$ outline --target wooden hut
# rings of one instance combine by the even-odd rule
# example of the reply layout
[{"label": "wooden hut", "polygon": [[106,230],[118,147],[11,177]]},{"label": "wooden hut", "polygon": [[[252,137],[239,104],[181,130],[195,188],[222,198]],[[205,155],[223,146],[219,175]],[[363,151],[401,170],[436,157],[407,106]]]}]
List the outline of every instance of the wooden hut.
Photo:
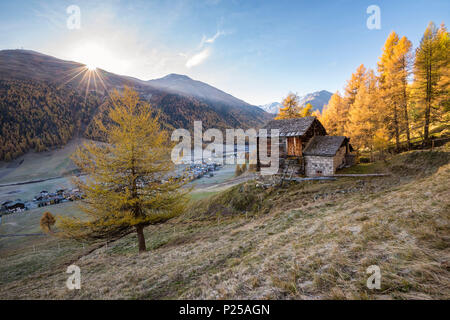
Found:
[{"label": "wooden hut", "polygon": [[[276,120],[269,121],[262,129],[267,129],[267,148],[268,154],[270,157],[271,141],[270,137],[272,130],[279,129],[279,141],[280,171],[286,168],[287,162],[290,165],[294,164],[298,167],[297,173],[305,174],[309,176],[320,175],[330,175],[334,174],[337,168],[350,162],[353,158],[351,154],[352,150],[347,137],[327,136],[326,130],[317,118],[313,116],[300,118]],[[260,135],[257,136],[257,169],[261,168],[259,149],[259,141]],[[321,165],[327,163],[321,171]],[[344,162],[339,161],[342,158]],[[315,172],[312,168],[316,168]]]}]

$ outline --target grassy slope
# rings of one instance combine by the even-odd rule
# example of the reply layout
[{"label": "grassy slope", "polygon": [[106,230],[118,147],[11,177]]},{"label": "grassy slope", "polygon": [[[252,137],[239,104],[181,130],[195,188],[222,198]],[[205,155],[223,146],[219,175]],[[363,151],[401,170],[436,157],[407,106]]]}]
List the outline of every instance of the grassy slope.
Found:
[{"label": "grassy slope", "polygon": [[[0,202],[17,199],[30,200],[42,190],[55,191],[60,188],[69,188],[73,187],[70,177],[76,169],[70,157],[75,150],[84,140],[82,139],[73,139],[68,144],[61,148],[40,153],[30,152],[9,163],[5,162],[0,162]],[[24,182],[42,179],[51,179],[37,183],[24,184],[20,185],[7,185],[20,182]],[[56,176],[61,178],[54,179]]]},{"label": "grassy slope", "polygon": [[[39,266],[26,277],[11,276],[0,283],[0,298],[54,298],[59,299],[126,298],[251,298],[287,299],[352,298],[430,298],[449,299],[449,206],[450,153],[446,151],[433,152],[413,152],[400,155],[382,165],[394,174],[390,177],[374,178],[343,179],[290,185],[282,189],[260,189],[250,182],[232,188],[228,191],[197,202],[185,216],[165,225],[148,227],[146,231],[148,252],[138,257],[134,234],[127,236],[76,261],[82,272],[82,290],[70,291],[65,288],[67,261],[49,256],[48,266]],[[366,268],[374,264],[381,266],[381,290],[368,290]],[[25,254],[6,257],[0,246],[3,272],[23,268],[26,264],[16,264]],[[75,252],[67,255],[73,257],[78,247],[72,245]],[[48,239],[54,245],[57,240]]]},{"label": "grassy slope", "polygon": [[68,144],[61,148],[49,151],[38,153],[34,152],[30,152],[9,163],[7,162],[0,162],[0,184],[5,184],[57,177],[70,174],[76,169],[70,158],[71,155],[84,140],[82,139],[73,139]]}]

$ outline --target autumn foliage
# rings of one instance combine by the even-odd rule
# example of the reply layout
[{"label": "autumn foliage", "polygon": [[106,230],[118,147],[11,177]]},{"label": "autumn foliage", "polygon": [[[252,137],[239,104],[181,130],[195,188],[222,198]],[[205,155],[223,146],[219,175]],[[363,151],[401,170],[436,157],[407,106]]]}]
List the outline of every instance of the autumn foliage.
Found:
[{"label": "autumn foliage", "polygon": [[418,48],[413,52],[412,44],[405,36],[401,37],[394,32],[389,35],[386,41],[377,65],[377,70],[367,70],[364,65],[360,65],[348,81],[342,94],[336,92],[324,108],[321,119],[329,134],[345,135],[351,138],[352,145],[361,150],[373,151],[385,149],[392,142],[398,151],[401,143],[405,142],[409,146],[413,136],[421,138],[425,143],[430,139],[430,126],[448,125],[450,119],[449,94],[450,75],[449,70],[449,34],[444,24],[437,28],[430,22],[425,32]]},{"label": "autumn foliage", "polygon": [[313,111],[313,106],[309,103],[304,106],[300,105],[299,98],[298,94],[290,93],[282,100],[282,105],[276,118],[274,119],[283,119],[298,118],[302,117],[311,116]]},{"label": "autumn foliage", "polygon": [[48,232],[52,233],[51,227],[55,224],[56,221],[53,215],[49,212],[44,212],[40,220],[40,224],[41,228],[44,232]]},{"label": "autumn foliage", "polygon": [[146,102],[140,100],[138,93],[127,87],[122,94],[116,91],[112,95],[111,100],[114,107],[109,111],[109,123],[98,122],[97,127],[105,133],[106,143],[88,142],[75,153],[72,160],[85,173],[87,177],[76,178],[74,182],[84,193],[86,197],[81,203],[81,210],[86,213],[86,217],[75,218],[58,216],[58,225],[62,232],[63,237],[79,239],[110,239],[127,233],[134,230],[137,234],[140,253],[145,251],[146,247],[143,229],[148,225],[162,223],[180,214],[184,209],[186,202],[184,196],[189,189],[181,189],[186,180],[184,176],[174,177],[173,164],[169,157],[171,146],[167,132],[161,129],[158,116],[153,116],[152,107]]}]

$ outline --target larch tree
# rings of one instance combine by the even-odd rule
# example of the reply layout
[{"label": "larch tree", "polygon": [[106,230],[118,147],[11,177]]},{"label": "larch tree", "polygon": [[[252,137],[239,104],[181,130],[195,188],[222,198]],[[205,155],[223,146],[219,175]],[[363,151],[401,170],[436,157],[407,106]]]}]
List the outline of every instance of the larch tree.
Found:
[{"label": "larch tree", "polygon": [[338,105],[339,107],[337,117],[337,130],[334,134],[343,135],[347,135],[345,128],[349,118],[349,114],[350,110],[356,99],[359,89],[366,84],[367,72],[365,67],[362,63],[357,69],[356,72],[352,73],[351,77],[348,81],[344,89],[344,94]]},{"label": "larch tree", "polygon": [[166,131],[161,130],[158,120],[149,104],[140,100],[138,93],[126,87],[122,95],[115,90],[111,96],[112,107],[109,112],[108,123],[98,121],[97,126],[105,133],[106,143],[89,142],[77,150],[73,157],[75,164],[86,174],[85,178],[78,178],[74,181],[86,197],[79,203],[86,217],[57,216],[58,228],[62,230],[61,236],[83,240],[108,239],[128,233],[134,230],[137,234],[140,253],[146,251],[144,228],[149,225],[162,223],[180,214],[184,209],[186,201],[185,196],[187,189],[182,187],[186,182],[185,176],[174,177],[173,165],[170,159],[170,142]]},{"label": "larch tree", "polygon": [[[365,84],[366,80],[366,69],[365,67],[362,63],[357,69],[355,73],[354,74],[353,72],[351,77],[347,82],[347,84],[345,88],[344,96],[348,105],[349,110],[350,106],[355,102],[356,96],[360,87]],[[347,114],[348,113],[346,113],[342,115],[346,118]],[[348,110],[343,111],[348,112]]]},{"label": "larch tree", "polygon": [[351,109],[356,99],[356,97],[361,87],[366,85],[367,77],[367,71],[364,65],[362,64],[357,68],[356,72],[352,73],[351,78],[347,81],[347,85],[344,89],[344,93],[343,102],[340,107],[338,120],[339,122],[338,127],[343,130],[338,132],[341,135],[346,135],[349,133],[345,131],[345,127],[348,122],[350,109]]},{"label": "larch tree", "polygon": [[409,107],[408,84],[408,79],[411,72],[411,68],[413,56],[411,52],[412,44],[406,37],[402,37],[398,42],[393,51],[392,68],[394,73],[393,77],[395,78],[394,83],[394,87],[395,95],[398,99],[399,105],[402,110],[402,126],[405,132],[408,146],[410,149],[411,140],[409,114],[408,105]]},{"label": "larch tree", "polygon": [[439,43],[440,60],[439,71],[439,80],[437,84],[437,88],[438,92],[437,97],[437,101],[439,108],[437,120],[446,123],[450,123],[450,36],[448,31],[444,24],[442,24],[439,29],[437,34]]},{"label": "larch tree", "polygon": [[303,117],[312,116],[313,112],[313,108],[314,108],[312,104],[311,103],[307,103],[306,105],[301,108],[300,109],[300,113],[299,111],[300,117]]},{"label": "larch tree", "polygon": [[391,132],[395,139],[396,145],[396,149],[400,150],[400,136],[401,132],[400,119],[400,111],[401,97],[397,94],[399,93],[396,72],[395,74],[394,51],[399,42],[399,37],[395,32],[391,32],[387,39],[383,48],[383,51],[378,63],[378,69],[380,81],[380,88],[381,98],[385,107],[381,112],[384,116],[384,119],[387,124],[387,128]]},{"label": "larch tree", "polygon": [[289,93],[283,100],[281,104],[284,107],[280,107],[279,113],[275,119],[285,119],[296,118],[300,117],[300,112],[299,97],[297,94],[293,93]]},{"label": "larch tree", "polygon": [[368,70],[367,84],[360,87],[349,112],[349,117],[345,127],[346,131],[352,142],[358,149],[366,149],[370,151],[371,157],[375,147],[374,142],[374,137],[376,133],[380,128],[381,124],[379,120],[377,78],[372,70]]},{"label": "larch tree", "polygon": [[342,112],[346,107],[344,99],[340,94],[338,90],[337,92],[332,95],[327,105],[323,109],[321,119],[322,124],[323,124],[327,131],[331,135],[343,135],[345,130],[345,121],[342,117]]},{"label": "larch tree", "polygon": [[430,22],[425,31],[419,46],[416,50],[414,66],[414,90],[417,103],[422,106],[423,114],[423,137],[425,144],[429,139],[430,125],[435,114],[439,114],[441,110],[441,106],[445,105],[445,100],[448,100],[448,82],[444,79],[448,76],[449,60],[448,32],[443,25],[438,29],[433,22]]},{"label": "larch tree", "polygon": [[47,232],[52,233],[51,227],[55,224],[56,221],[53,215],[49,212],[44,212],[40,220],[40,224],[41,228],[44,232]]},{"label": "larch tree", "polygon": [[389,143],[389,133],[386,128],[385,126],[381,126],[379,129],[377,129],[374,135],[373,140],[373,144],[374,150],[378,150],[383,157],[384,155],[384,151],[387,147]]}]

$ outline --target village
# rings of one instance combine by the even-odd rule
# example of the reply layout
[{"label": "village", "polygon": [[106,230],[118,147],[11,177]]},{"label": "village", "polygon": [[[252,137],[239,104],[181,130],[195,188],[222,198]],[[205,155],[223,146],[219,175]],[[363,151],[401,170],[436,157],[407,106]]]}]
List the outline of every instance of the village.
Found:
[{"label": "village", "polygon": [[[5,214],[9,214],[22,212],[33,209],[66,202],[80,200],[84,198],[84,193],[77,188],[59,188],[52,192],[45,190],[40,191],[39,194],[35,196],[30,200],[17,199],[13,200],[6,200],[1,203],[0,211],[0,215]],[[214,172],[220,170],[222,165],[215,162],[199,161],[201,162],[193,162],[187,165],[182,169],[186,171],[187,179],[191,181],[203,178],[209,178],[215,176]]]},{"label": "village", "polygon": [[1,203],[0,214],[6,214],[22,212],[28,210],[46,206],[51,205],[72,201],[83,199],[84,195],[79,189],[75,188],[73,189],[59,189],[54,192],[50,192],[43,190],[31,200],[25,201],[20,199],[12,200],[8,200]]}]

